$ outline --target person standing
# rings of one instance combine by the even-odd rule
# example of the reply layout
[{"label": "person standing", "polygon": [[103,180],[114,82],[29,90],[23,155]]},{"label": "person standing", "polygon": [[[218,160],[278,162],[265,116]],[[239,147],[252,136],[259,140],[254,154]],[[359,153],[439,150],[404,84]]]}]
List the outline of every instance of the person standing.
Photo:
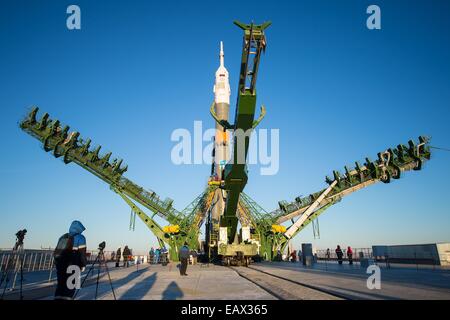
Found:
[{"label": "person standing", "polygon": [[160,254],[161,252],[160,248],[158,248],[155,250],[154,259],[154,264],[158,264],[160,259]]},{"label": "person standing", "polygon": [[291,253],[291,262],[295,263],[297,260],[296,252],[294,249]]},{"label": "person standing", "polygon": [[179,253],[181,265],[180,263],[180,275],[183,276],[187,276],[186,272],[187,270],[188,258],[189,260],[190,252],[189,248],[186,241],[182,247],[181,246]]},{"label": "person standing", "polygon": [[61,236],[55,249],[54,255],[57,277],[57,285],[54,298],[56,300],[72,300],[77,288],[69,288],[67,282],[68,279],[71,273],[67,273],[68,267],[74,265],[79,267],[81,272],[84,270],[87,263],[86,254],[86,240],[82,233],[85,229],[82,223],[76,220],[70,224],[69,232]]},{"label": "person standing", "polygon": [[337,247],[335,251],[338,261],[339,265],[342,265],[342,261],[343,255],[342,248],[341,250],[340,245],[337,245]]},{"label": "person standing", "polygon": [[326,259],[329,260],[330,260],[330,255],[331,257],[330,251],[330,250],[331,249],[327,248],[326,253]]},{"label": "person standing", "polygon": [[349,263],[349,265],[352,265],[353,263],[353,252],[351,247],[349,246],[348,245],[347,251],[347,255]]},{"label": "person standing", "polygon": [[127,245],[126,245],[123,251],[123,256],[124,262],[123,267],[128,267],[129,265],[129,261],[131,257],[131,252]]},{"label": "person standing", "polygon": [[197,263],[197,261],[198,255],[196,250],[191,250],[192,261],[192,265],[196,265]]},{"label": "person standing", "polygon": [[164,246],[165,247],[161,248],[160,254],[161,258],[161,262],[162,266],[166,266],[168,263],[168,251],[166,247]]},{"label": "person standing", "polygon": [[119,247],[116,252],[116,267],[119,267],[121,256],[122,255],[121,251],[121,247]]},{"label": "person standing", "polygon": [[154,262],[154,256],[155,252],[153,247],[151,247],[151,250],[149,252],[150,264]]}]

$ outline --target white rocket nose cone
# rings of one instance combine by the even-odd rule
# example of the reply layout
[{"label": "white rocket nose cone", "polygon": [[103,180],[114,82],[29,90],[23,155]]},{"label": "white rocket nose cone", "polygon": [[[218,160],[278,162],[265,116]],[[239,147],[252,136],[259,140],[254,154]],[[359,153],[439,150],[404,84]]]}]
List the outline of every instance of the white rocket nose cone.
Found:
[{"label": "white rocket nose cone", "polygon": [[221,40],[220,45],[220,66],[223,67],[224,67],[224,54],[223,47],[223,43]]}]

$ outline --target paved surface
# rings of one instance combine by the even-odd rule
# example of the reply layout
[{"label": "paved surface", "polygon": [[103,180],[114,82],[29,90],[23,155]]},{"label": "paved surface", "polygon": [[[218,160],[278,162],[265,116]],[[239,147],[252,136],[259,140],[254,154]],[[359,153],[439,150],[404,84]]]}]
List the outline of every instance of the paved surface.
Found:
[{"label": "paved surface", "polygon": [[[254,284],[241,278],[237,273],[232,270],[225,267],[210,264],[208,267],[199,265],[193,266],[188,266],[188,277],[180,276],[176,263],[171,263],[167,266],[155,265],[145,267],[139,266],[139,270],[135,267],[115,269],[111,272],[111,276],[116,296],[118,300],[145,300],[206,299],[274,299],[274,297]],[[113,299],[111,288],[107,276],[104,276],[100,284],[98,291],[98,299]],[[93,299],[95,295],[95,284],[83,289],[82,289],[78,295],[77,299]]]},{"label": "paved surface", "polygon": [[[409,267],[386,269],[381,269],[381,289],[369,290],[366,285],[368,274],[358,265],[350,266],[346,264],[341,266],[334,263],[318,263],[312,268],[303,267],[299,263],[281,262],[265,262],[251,265],[251,267],[288,279],[320,288],[351,299],[450,299],[450,270],[417,269],[413,266]],[[125,268],[114,268],[110,265],[110,272],[117,299],[143,300],[148,299],[275,299],[275,297],[254,283],[242,278],[233,270],[225,267],[212,265],[208,267],[197,265],[188,267],[188,277],[180,277],[176,262],[165,267],[158,265],[142,265]],[[297,288],[295,284],[289,283],[283,280],[269,279],[269,276],[241,267],[246,272],[266,283],[280,295],[288,299],[326,299],[316,292],[302,288]],[[27,275],[27,284],[24,288],[24,299],[53,299],[55,287],[54,282],[47,283],[49,273]],[[89,280],[79,293],[77,299],[94,300],[96,271],[93,278]],[[108,277],[104,275],[100,280],[98,299],[113,299]],[[6,299],[18,299],[18,290],[7,294]],[[37,283],[28,283],[34,279]]]},{"label": "paved surface", "polygon": [[266,262],[252,265],[252,267],[287,278],[331,291],[352,299],[450,299],[450,270],[417,269],[413,267],[407,268],[405,267],[401,268],[381,269],[381,289],[375,289],[371,290],[367,288],[367,279],[370,275],[358,265],[339,265],[335,263],[319,263],[311,268],[303,267],[300,263],[282,262]]},{"label": "paved surface", "polygon": [[311,288],[294,282],[277,276],[274,276],[266,272],[262,273],[257,269],[250,266],[249,268],[233,267],[233,270],[245,278],[259,286],[281,300],[342,300],[340,298],[320,290],[316,290]]}]

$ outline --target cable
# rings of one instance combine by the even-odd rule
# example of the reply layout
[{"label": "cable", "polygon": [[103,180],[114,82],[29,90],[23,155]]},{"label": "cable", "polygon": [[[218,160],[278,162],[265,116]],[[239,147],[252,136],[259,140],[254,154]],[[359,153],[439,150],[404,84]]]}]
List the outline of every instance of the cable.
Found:
[{"label": "cable", "polygon": [[450,149],[446,148],[437,147],[433,146],[430,146],[430,148],[437,149],[450,152]]}]

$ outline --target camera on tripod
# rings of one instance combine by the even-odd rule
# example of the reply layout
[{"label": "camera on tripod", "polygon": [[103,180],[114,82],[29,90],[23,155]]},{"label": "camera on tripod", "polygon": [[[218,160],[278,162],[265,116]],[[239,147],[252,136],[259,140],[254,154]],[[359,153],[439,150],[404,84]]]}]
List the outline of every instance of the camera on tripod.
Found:
[{"label": "camera on tripod", "polygon": [[106,242],[105,241],[101,242],[98,246],[98,250],[100,251],[103,251],[104,250],[106,246]]},{"label": "camera on tripod", "polygon": [[22,243],[23,243],[25,236],[27,232],[27,230],[25,229],[21,230],[20,230],[15,234],[17,239],[17,242]]},{"label": "camera on tripod", "polygon": [[13,251],[15,251],[22,247],[24,243],[24,239],[27,232],[27,230],[25,229],[21,230],[20,230],[15,234],[16,238],[16,242],[14,246]]},{"label": "camera on tripod", "polygon": [[[116,298],[109,271],[108,267],[107,262],[105,259],[103,250],[104,250],[106,246],[106,241],[102,241],[98,246],[99,253],[98,253],[97,257],[93,263],[92,264],[81,284],[80,288],[82,288],[84,284],[84,282],[88,279],[91,272],[94,268],[96,264],[98,265],[97,274],[96,286],[95,295],[95,300],[97,299],[98,289],[100,276],[101,268],[104,267],[108,276],[109,282],[114,299],[115,300],[117,299]],[[78,293],[78,290],[73,297],[75,299]]]}]

